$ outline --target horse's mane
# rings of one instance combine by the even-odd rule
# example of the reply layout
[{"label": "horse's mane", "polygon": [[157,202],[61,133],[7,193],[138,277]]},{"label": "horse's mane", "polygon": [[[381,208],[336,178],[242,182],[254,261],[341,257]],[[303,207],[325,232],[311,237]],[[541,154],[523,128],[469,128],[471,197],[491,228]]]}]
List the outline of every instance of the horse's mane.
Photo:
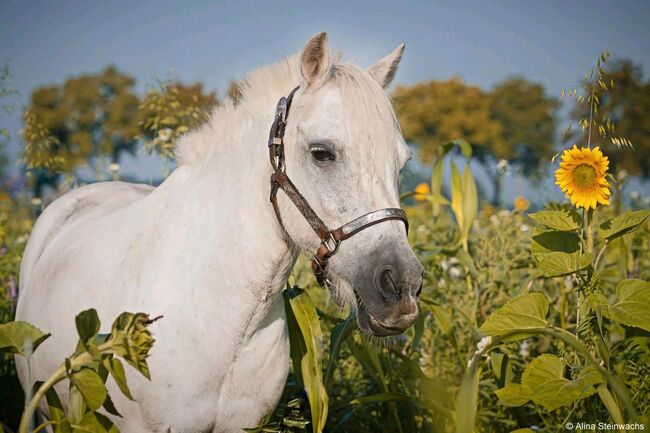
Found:
[{"label": "horse's mane", "polygon": [[[279,62],[259,68],[249,73],[245,79],[235,84],[238,94],[235,99],[229,97],[214,109],[209,118],[208,122],[198,129],[187,134],[180,139],[175,150],[176,159],[180,165],[197,165],[219,146],[212,143],[237,142],[233,125],[242,125],[260,116],[270,117],[279,98],[286,95],[301,82],[300,61],[299,55],[294,55]],[[399,128],[394,111],[387,95],[362,68],[352,64],[340,62],[340,55],[335,55],[329,80],[333,80],[341,89],[342,93],[349,96],[349,100],[354,106],[352,111],[360,117],[359,124],[367,124],[369,131],[386,131],[386,118],[393,118],[393,126]]]}]

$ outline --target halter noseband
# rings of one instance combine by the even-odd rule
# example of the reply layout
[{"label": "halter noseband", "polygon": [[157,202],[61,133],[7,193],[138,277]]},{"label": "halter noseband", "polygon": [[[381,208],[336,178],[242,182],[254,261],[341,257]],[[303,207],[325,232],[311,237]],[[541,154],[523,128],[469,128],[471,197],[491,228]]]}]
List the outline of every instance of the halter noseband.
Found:
[{"label": "halter noseband", "polygon": [[386,208],[374,211],[359,217],[338,228],[331,230],[316,213],[288,177],[286,171],[284,152],[284,137],[289,111],[293,97],[299,87],[295,87],[286,98],[282,97],[277,104],[274,122],[271,127],[268,144],[270,161],[274,171],[271,177],[271,186],[270,199],[279,223],[284,228],[277,200],[277,189],[282,189],[304,217],[321,240],[321,244],[314,256],[311,263],[311,268],[320,285],[330,286],[331,284],[326,275],[329,258],[337,252],[342,241],[371,226],[389,220],[398,220],[403,222],[408,233],[408,222],[405,212],[398,208]]}]

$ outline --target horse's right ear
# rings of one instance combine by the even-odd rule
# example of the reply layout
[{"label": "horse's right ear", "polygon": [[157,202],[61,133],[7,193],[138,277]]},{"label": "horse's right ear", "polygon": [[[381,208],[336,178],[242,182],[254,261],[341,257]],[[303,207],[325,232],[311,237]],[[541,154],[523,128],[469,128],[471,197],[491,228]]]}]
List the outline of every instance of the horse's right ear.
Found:
[{"label": "horse's right ear", "polygon": [[321,81],[329,75],[331,67],[331,56],[327,41],[327,33],[321,32],[312,37],[307,43],[304,48],[301,55],[301,73],[308,87],[309,86]]}]

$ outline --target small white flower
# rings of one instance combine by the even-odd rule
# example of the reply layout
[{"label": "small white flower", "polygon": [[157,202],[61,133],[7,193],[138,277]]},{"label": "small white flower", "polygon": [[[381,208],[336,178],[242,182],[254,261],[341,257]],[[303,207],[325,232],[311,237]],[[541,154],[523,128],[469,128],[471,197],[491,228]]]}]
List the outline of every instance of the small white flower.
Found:
[{"label": "small white flower", "polygon": [[530,354],[529,349],[529,345],[528,340],[524,340],[521,344],[519,353],[522,358],[527,358]]},{"label": "small white flower", "polygon": [[531,229],[530,228],[528,225],[524,224],[523,224],[520,226],[520,230],[523,232],[527,232]]},{"label": "small white flower", "polygon": [[492,336],[486,336],[481,339],[477,345],[477,353],[479,354],[483,353],[483,352],[487,346],[491,344],[492,340]]},{"label": "small white flower", "polygon": [[630,192],[630,198],[634,200],[636,200],[640,198],[640,193],[637,191],[635,190]]},{"label": "small white flower", "polygon": [[504,159],[500,159],[502,160],[499,160],[496,166],[498,174],[502,175],[508,172],[510,166],[508,161]]},{"label": "small white flower", "polygon": [[120,166],[118,163],[114,162],[110,164],[109,163],[108,170],[112,173],[116,173],[119,171],[120,167]]},{"label": "small white flower", "polygon": [[453,267],[449,269],[449,275],[453,278],[457,279],[461,277],[462,273],[460,269],[457,267]]}]

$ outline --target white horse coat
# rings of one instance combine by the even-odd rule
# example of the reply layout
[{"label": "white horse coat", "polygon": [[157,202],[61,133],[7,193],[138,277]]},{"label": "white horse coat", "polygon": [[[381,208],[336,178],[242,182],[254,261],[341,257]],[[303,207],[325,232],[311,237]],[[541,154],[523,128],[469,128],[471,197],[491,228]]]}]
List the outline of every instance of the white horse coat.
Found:
[{"label": "white horse coat", "polygon": [[[289,346],[281,293],[300,248],[314,252],[319,240],[285,196],[280,199],[286,231],[278,224],[269,201],[269,165],[266,139],[277,99],[299,84],[287,136],[287,165],[293,179],[318,212],[333,225],[379,207],[400,206],[396,188],[399,170],[409,155],[382,89],[392,80],[403,46],[368,71],[332,62],[324,33],[311,39],[302,55],[252,73],[243,87],[243,101],[236,106],[229,102],[218,108],[205,126],[183,138],[176,150],[180,165],[158,188],[115,182],[93,184],[70,192],[47,207],[35,225],[22,262],[17,319],[28,321],[53,335],[32,355],[32,380],[43,380],[73,351],[77,340],[73,317],[86,308],[97,308],[105,333],[113,319],[124,310],[165,316],[151,326],[156,341],[149,359],[151,382],[127,366],[129,384],[136,401],[126,400],[109,377],[109,391],[124,418],[113,419],[123,433],[166,432],[240,432],[243,427],[251,427],[277,406],[289,369]],[[359,284],[355,272],[369,249],[388,241],[407,249],[402,223],[392,222],[373,227],[350,242],[333,262],[331,272],[342,298],[354,302],[353,288]],[[312,137],[325,139],[337,146],[337,165],[324,167],[309,160]],[[350,119],[350,108],[362,104],[365,119]],[[337,181],[314,182],[314,176],[328,176],[328,169]],[[347,73],[346,80],[330,78],[336,68]],[[63,401],[67,401],[67,383],[57,387]],[[25,381],[25,363],[18,360],[19,373]]]}]

